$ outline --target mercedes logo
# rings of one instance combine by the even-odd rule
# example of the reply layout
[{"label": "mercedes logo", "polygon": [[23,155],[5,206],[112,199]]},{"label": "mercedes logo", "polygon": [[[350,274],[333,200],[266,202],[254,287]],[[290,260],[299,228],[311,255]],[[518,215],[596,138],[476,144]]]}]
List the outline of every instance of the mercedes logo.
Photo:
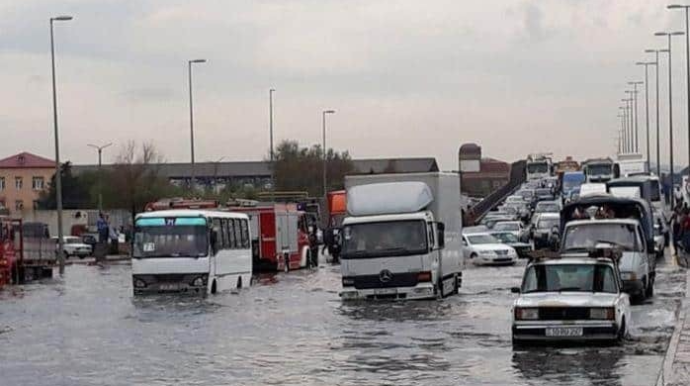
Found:
[{"label": "mercedes logo", "polygon": [[385,269],[381,271],[379,275],[379,279],[381,283],[387,283],[391,281],[393,277],[393,275],[389,270]]}]

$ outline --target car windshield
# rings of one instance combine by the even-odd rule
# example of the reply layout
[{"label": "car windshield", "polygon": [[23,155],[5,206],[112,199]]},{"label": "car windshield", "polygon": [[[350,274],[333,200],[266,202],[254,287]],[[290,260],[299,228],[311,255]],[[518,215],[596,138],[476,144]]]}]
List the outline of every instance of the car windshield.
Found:
[{"label": "car windshield", "polygon": [[527,169],[528,173],[546,173],[548,170],[548,166],[546,162],[542,162],[544,163],[528,163],[527,165]]},{"label": "car windshield", "polygon": [[628,251],[641,251],[641,243],[635,226],[631,224],[611,223],[589,223],[580,225],[574,225],[566,228],[563,244],[564,251],[588,249],[594,248],[599,244],[610,244]]},{"label": "car windshield", "polygon": [[539,264],[528,267],[524,277],[522,288],[522,293],[572,291],[577,292],[594,292],[617,293],[617,286],[614,272],[611,266],[603,264]]},{"label": "car windshield", "polygon": [[[168,257],[203,257],[207,255],[209,243],[209,230],[205,219],[193,219],[199,221],[195,224],[182,221],[179,219],[165,219],[165,225],[149,225],[151,222],[144,226],[138,226],[135,230],[133,253],[134,257],[139,258]],[[140,220],[136,223],[140,225]]]},{"label": "car windshield", "polygon": [[355,224],[347,225],[343,228],[343,235],[342,258],[367,258],[393,256],[402,256],[425,253],[427,249],[427,237],[433,237],[433,234],[426,235],[426,223],[422,220],[408,220],[404,221],[393,221]]},{"label": "car windshield", "polygon": [[512,233],[508,232],[495,232],[497,233],[492,233],[493,238],[494,237],[502,243],[508,244],[517,243],[519,242],[519,241],[516,235]]},{"label": "car windshield", "polygon": [[535,212],[540,213],[556,213],[560,212],[560,208],[558,204],[552,203],[540,203],[535,207]]},{"label": "car windshield", "polygon": [[559,218],[541,218],[538,220],[537,227],[539,229],[545,230],[549,230],[551,229],[555,226],[559,226],[560,222]]},{"label": "car windshield", "polygon": [[517,231],[519,230],[519,226],[517,223],[503,222],[499,222],[494,225],[493,229],[500,231]]},{"label": "car windshield", "polygon": [[486,235],[475,235],[467,236],[467,240],[468,239],[470,244],[474,245],[491,244],[497,244],[501,242],[493,236],[488,234]]},{"label": "car windshield", "polygon": [[519,195],[525,199],[529,199],[534,196],[534,191],[532,190],[525,190],[517,193]]},{"label": "car windshield", "polygon": [[63,240],[65,245],[66,244],[80,244],[81,242],[81,240],[77,238],[70,237],[65,237]]}]

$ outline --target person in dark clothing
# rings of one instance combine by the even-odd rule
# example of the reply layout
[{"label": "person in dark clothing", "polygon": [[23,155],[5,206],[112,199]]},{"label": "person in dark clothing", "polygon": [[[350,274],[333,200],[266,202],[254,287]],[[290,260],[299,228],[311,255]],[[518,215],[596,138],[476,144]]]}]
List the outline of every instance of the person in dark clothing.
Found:
[{"label": "person in dark clothing", "polygon": [[309,233],[309,243],[311,263],[310,265],[313,267],[318,267],[318,257],[319,253],[318,238],[317,233],[319,228],[314,224],[309,227],[310,232]]}]

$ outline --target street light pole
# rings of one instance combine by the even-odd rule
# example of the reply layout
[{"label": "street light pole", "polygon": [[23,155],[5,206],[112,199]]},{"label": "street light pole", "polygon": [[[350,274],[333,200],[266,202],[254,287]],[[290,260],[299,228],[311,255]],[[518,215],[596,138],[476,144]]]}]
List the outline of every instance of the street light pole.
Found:
[{"label": "street light pole", "polygon": [[271,183],[272,201],[275,201],[275,175],[274,152],[274,148],[273,125],[273,94],[276,90],[272,88],[269,91],[269,126],[270,156],[271,178]]},{"label": "street light pole", "polygon": [[640,65],[644,66],[645,74],[645,82],[644,80],[645,88],[645,109],[646,131],[646,142],[647,164],[647,171],[651,174],[651,162],[650,139],[649,116],[649,87],[648,66],[657,64],[654,62],[637,62],[636,65]]},{"label": "street light pole", "polygon": [[620,154],[624,153],[623,149],[624,133],[624,123],[623,118],[624,120],[624,116],[621,112],[616,116],[620,118],[621,118],[621,127],[618,131],[619,135],[618,136],[618,154]]},{"label": "street light pole", "polygon": [[323,110],[322,113],[322,124],[323,146],[323,195],[324,199],[327,199],[327,161],[326,138],[326,114],[334,114],[336,110]]},{"label": "street light pole", "polygon": [[103,203],[102,190],[103,186],[102,181],[102,153],[103,149],[110,147],[113,143],[109,143],[101,146],[99,146],[92,144],[88,144],[87,146],[94,148],[98,151],[98,190],[99,188],[98,195],[98,208],[100,214],[103,209]]},{"label": "street light pole", "polygon": [[189,101],[190,129],[191,162],[191,181],[190,185],[192,193],[196,192],[195,191],[195,157],[194,134],[194,126],[193,107],[192,68],[192,64],[199,63],[206,63],[206,59],[196,59],[194,60],[189,60],[188,63]]},{"label": "street light pole", "polygon": [[659,53],[665,53],[669,51],[665,49],[646,49],[645,52],[648,53],[655,53],[655,90],[656,88],[655,95],[656,115],[655,113],[656,121],[656,153],[657,175],[661,179],[660,154],[660,106],[659,83]]},{"label": "street light pole", "polygon": [[628,98],[620,100],[625,103],[625,110],[626,136],[626,153],[633,153],[633,132],[632,121],[631,106],[632,98]]},{"label": "street light pole", "polygon": [[50,32],[51,54],[52,82],[53,110],[54,135],[55,143],[55,178],[57,219],[58,237],[58,248],[59,274],[64,274],[65,267],[64,246],[64,236],[62,219],[63,215],[61,169],[58,122],[57,101],[56,79],[55,60],[54,37],[54,21],[69,21],[74,18],[71,16],[59,16],[50,19]]},{"label": "street light pole", "polygon": [[666,8],[671,9],[684,9],[685,13],[685,26],[686,48],[686,76],[687,96],[686,94],[687,103],[688,145],[688,169],[690,174],[690,34],[689,13],[690,5],[670,5]]},{"label": "street light pole", "polygon": [[634,121],[634,125],[635,137],[634,135],[635,152],[639,154],[639,141],[638,118],[638,114],[639,108],[638,110],[637,95],[638,93],[637,86],[645,82],[641,81],[635,81],[631,82],[628,82],[628,84],[633,86],[633,91],[632,93],[634,101],[633,100]]},{"label": "street light pole", "polygon": [[670,170],[669,174],[671,190],[670,199],[671,208],[674,207],[675,196],[673,192],[674,188],[674,176],[673,143],[673,121],[672,98],[672,36],[679,36],[684,34],[684,32],[657,32],[654,36],[666,36],[668,39],[668,54],[669,82],[668,86],[669,92],[669,99],[668,103],[669,107],[669,148]]}]

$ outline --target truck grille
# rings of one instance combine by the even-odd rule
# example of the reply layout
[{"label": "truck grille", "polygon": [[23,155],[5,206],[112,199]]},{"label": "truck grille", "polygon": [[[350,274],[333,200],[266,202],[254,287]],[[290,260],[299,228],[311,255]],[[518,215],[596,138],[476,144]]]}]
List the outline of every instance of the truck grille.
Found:
[{"label": "truck grille", "polygon": [[351,277],[354,281],[354,288],[359,289],[386,288],[399,287],[412,287],[417,285],[418,281],[418,273],[415,272],[411,273],[392,273],[387,281],[383,281],[380,275],[364,275]]},{"label": "truck grille", "polygon": [[543,307],[539,309],[539,320],[578,320],[589,319],[590,312],[590,308],[586,307]]}]

